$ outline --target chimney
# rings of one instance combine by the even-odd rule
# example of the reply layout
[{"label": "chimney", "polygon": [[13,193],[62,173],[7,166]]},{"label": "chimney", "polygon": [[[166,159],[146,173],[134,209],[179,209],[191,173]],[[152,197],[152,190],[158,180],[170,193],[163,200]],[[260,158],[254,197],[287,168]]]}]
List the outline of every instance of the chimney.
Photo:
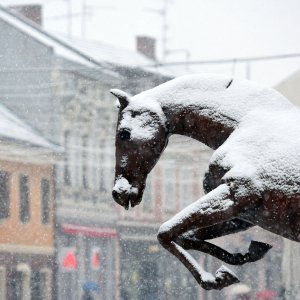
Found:
[{"label": "chimney", "polygon": [[156,40],[153,38],[146,36],[137,36],[136,39],[136,51],[140,53],[151,59],[156,60],[155,47],[156,49]]},{"label": "chimney", "polygon": [[11,9],[18,14],[19,14],[30,20],[39,25],[42,26],[42,6],[38,4],[34,4],[30,5],[22,5],[10,6],[10,10]]}]

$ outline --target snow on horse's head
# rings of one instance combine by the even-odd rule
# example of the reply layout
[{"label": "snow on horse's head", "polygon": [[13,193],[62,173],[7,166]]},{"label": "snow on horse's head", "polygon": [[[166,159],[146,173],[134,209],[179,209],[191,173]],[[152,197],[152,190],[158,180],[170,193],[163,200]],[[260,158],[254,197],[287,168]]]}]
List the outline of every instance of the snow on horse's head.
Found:
[{"label": "snow on horse's head", "polygon": [[112,194],[115,201],[126,208],[133,207],[141,202],[146,182],[147,176],[158,160],[167,144],[168,138],[168,134],[166,120],[165,116],[158,102],[152,101],[146,102],[139,95],[131,98],[126,93],[116,89],[114,89],[110,92],[117,97],[119,101],[119,111],[115,142],[116,146],[116,154],[115,183]]}]

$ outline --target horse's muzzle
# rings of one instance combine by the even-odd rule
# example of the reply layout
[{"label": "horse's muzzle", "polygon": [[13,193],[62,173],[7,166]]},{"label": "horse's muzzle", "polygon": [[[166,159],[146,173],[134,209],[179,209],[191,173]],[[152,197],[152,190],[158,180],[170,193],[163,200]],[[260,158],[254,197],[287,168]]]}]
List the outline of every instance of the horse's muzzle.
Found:
[{"label": "horse's muzzle", "polygon": [[124,207],[125,209],[129,209],[129,204],[132,208],[134,207],[140,203],[143,195],[144,187],[145,189],[145,184],[137,184],[133,185],[129,183],[127,179],[121,176],[118,176],[115,182],[112,192],[113,199],[120,205]]},{"label": "horse's muzzle", "polygon": [[114,190],[113,189],[112,194],[113,198],[118,204],[122,206],[126,209],[130,208],[129,207],[129,199],[128,195],[127,195],[123,193],[119,193],[118,191]]},{"label": "horse's muzzle", "polygon": [[117,191],[113,190],[112,193],[112,195],[114,199],[118,204],[122,206],[126,209],[130,208],[129,207],[129,197],[123,193],[118,193]]},{"label": "horse's muzzle", "polygon": [[118,204],[122,206],[127,210],[129,209],[129,206],[134,207],[140,203],[140,200],[138,200],[137,194],[133,193],[119,192],[115,190],[113,190],[112,193],[113,198]]}]

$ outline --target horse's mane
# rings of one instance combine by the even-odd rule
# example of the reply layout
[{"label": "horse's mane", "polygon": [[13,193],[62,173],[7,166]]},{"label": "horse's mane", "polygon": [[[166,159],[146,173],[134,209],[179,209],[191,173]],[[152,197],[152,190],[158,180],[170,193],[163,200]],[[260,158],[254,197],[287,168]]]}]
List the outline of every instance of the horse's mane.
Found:
[{"label": "horse's mane", "polygon": [[291,103],[283,96],[275,90],[244,79],[238,79],[225,76],[196,74],[179,77],[132,97],[131,106],[133,108],[142,107],[146,105],[150,107],[158,102],[161,107],[188,106],[192,106],[196,108],[206,108],[226,115],[230,118],[238,121],[247,113],[252,110],[257,108],[264,109],[276,109],[280,110],[291,106]]}]

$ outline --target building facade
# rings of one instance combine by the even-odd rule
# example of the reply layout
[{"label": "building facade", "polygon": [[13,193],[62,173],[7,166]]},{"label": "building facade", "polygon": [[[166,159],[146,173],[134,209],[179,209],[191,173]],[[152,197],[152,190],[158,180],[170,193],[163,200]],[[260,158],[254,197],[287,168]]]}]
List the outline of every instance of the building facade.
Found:
[{"label": "building facade", "polygon": [[[121,243],[124,235],[132,235],[123,230],[124,226],[120,218],[126,219],[111,198],[111,188],[113,184],[114,154],[114,130],[116,119],[115,99],[109,94],[109,90],[114,87],[122,88],[133,94],[156,85],[167,80],[170,76],[163,75],[157,71],[126,65],[129,59],[149,65],[149,60],[142,55],[122,50],[110,48],[108,53],[115,53],[114,58],[105,58],[102,44],[95,55],[87,51],[79,41],[71,41],[51,35],[30,21],[6,9],[0,7],[0,35],[5,44],[1,49],[0,77],[1,101],[15,113],[41,132],[46,137],[52,141],[63,146],[65,151],[56,165],[56,229],[55,236],[57,271],[56,285],[58,299],[81,299],[86,287],[94,289],[94,296],[100,299],[117,299],[121,297],[123,272],[127,267],[128,261],[122,261],[124,247]],[[141,243],[148,240],[146,234],[142,229],[134,238]],[[157,228],[157,221],[151,221],[150,229],[155,232]],[[132,227],[137,230],[145,221],[141,220]],[[97,256],[98,266],[92,264]]]},{"label": "building facade", "polygon": [[54,199],[55,195],[53,174],[56,148],[33,131],[25,124],[0,105],[0,120],[1,124],[0,137],[0,231],[0,299],[18,299],[22,300],[29,299],[54,299],[55,250],[54,245]]}]

